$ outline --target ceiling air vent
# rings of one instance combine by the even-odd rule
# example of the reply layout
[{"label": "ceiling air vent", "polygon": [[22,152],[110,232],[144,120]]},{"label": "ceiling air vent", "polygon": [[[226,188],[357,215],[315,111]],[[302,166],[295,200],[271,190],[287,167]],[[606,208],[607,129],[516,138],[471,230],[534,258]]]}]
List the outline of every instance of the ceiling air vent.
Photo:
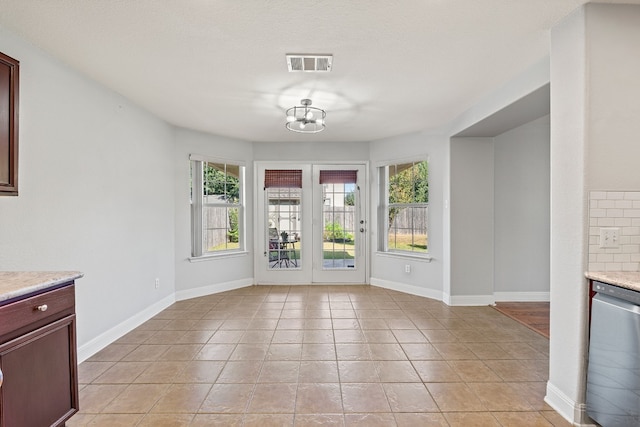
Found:
[{"label": "ceiling air vent", "polygon": [[331,55],[319,55],[297,54],[287,54],[286,57],[289,72],[327,72],[331,71],[333,56]]}]

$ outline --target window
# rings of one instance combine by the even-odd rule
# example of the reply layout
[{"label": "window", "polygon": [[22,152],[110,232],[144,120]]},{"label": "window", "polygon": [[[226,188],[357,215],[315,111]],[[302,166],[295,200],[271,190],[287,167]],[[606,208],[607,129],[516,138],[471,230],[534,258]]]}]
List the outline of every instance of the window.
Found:
[{"label": "window", "polygon": [[192,256],[197,257],[205,255],[240,251],[244,249],[243,227],[244,223],[244,202],[243,195],[244,165],[215,161],[208,161],[192,155],[191,160],[191,200],[192,222]]},{"label": "window", "polygon": [[379,251],[393,252],[417,255],[426,255],[428,251],[427,223],[428,219],[428,161],[418,161],[384,166],[379,168],[380,196],[379,217],[380,231]]}]

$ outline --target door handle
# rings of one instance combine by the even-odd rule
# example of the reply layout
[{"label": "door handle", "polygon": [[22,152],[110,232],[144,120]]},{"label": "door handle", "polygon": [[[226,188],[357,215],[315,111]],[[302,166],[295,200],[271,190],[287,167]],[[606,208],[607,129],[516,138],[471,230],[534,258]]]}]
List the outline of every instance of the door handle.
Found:
[{"label": "door handle", "polygon": [[1,368],[0,370],[0,388],[2,387],[3,379],[3,374]]}]

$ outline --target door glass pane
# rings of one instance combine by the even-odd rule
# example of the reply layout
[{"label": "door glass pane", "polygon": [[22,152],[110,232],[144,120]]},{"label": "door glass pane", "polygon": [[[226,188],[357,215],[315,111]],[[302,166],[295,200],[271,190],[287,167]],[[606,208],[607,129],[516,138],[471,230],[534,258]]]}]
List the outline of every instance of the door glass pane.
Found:
[{"label": "door glass pane", "polygon": [[268,269],[296,269],[301,267],[301,208],[301,189],[286,187],[266,187],[268,233],[266,240],[268,244]]},{"label": "door glass pane", "polygon": [[355,229],[357,220],[356,215],[356,184],[350,183],[322,183],[323,193],[323,269],[338,269],[355,268]]}]

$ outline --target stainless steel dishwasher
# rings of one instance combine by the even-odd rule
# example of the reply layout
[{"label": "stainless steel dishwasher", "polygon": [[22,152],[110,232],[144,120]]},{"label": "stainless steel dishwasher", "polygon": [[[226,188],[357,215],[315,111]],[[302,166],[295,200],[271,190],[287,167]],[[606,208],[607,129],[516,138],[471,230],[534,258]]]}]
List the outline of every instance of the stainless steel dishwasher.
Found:
[{"label": "stainless steel dishwasher", "polygon": [[592,303],[587,382],[587,394],[586,398],[587,412],[590,417],[604,427],[640,427],[640,292],[600,282],[594,281],[592,289],[597,292]]}]

